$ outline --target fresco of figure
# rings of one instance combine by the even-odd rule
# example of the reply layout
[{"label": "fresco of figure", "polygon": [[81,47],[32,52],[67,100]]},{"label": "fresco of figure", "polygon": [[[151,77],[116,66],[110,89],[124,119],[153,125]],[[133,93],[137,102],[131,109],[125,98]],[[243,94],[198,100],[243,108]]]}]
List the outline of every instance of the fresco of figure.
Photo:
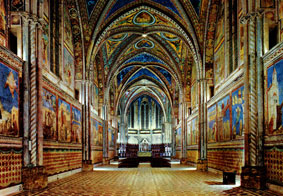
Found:
[{"label": "fresco of figure", "polygon": [[268,68],[267,72],[268,92],[268,134],[279,134],[283,132],[283,118],[282,114],[283,110],[283,95],[282,90],[283,82],[280,77],[283,73],[283,62],[282,60],[277,63],[269,68]]},{"label": "fresco of figure", "polygon": [[43,99],[43,103],[42,101],[43,107],[42,113],[43,117],[43,129],[44,139],[46,139],[57,140],[57,136],[56,123],[57,123],[56,118],[56,114],[57,110],[56,105],[56,96],[51,93],[45,89],[43,89],[42,97]]},{"label": "fresco of figure", "polygon": [[12,136],[18,136],[19,134],[19,112],[18,108],[19,104],[18,95],[18,73],[12,69],[1,63],[0,64],[0,117],[1,115],[0,122],[0,133],[1,135]]}]

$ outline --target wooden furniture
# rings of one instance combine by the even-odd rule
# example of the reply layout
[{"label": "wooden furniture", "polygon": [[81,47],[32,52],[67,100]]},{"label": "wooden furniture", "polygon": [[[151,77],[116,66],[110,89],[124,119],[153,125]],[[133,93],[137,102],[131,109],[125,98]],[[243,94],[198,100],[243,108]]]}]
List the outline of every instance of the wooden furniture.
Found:
[{"label": "wooden furniture", "polygon": [[171,167],[171,163],[170,160],[163,158],[152,158],[151,163],[151,167]]},{"label": "wooden furniture", "polygon": [[162,157],[165,152],[165,145],[163,144],[152,144],[151,146],[152,156],[153,158]]},{"label": "wooden furniture", "polygon": [[139,163],[139,159],[137,158],[127,158],[119,160],[119,163],[118,168],[134,168],[138,167]]},{"label": "wooden furniture", "polygon": [[223,184],[235,184],[236,182],[236,171],[231,171],[231,170],[229,171],[223,171]]},{"label": "wooden furniture", "polygon": [[127,144],[126,147],[126,157],[129,158],[136,158],[139,156],[137,156],[139,149],[139,145],[133,144]]}]

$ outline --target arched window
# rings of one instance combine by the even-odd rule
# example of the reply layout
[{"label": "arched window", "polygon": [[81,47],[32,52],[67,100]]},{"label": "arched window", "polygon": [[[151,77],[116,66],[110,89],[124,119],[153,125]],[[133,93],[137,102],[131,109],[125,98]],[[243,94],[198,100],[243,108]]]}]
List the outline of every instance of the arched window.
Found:
[{"label": "arched window", "polygon": [[133,129],[135,124],[134,121],[134,106],[132,103],[131,110],[131,125]]},{"label": "arched window", "polygon": [[144,111],[145,113],[144,108],[144,104],[142,104],[141,107],[141,128],[144,129]]},{"label": "arched window", "polygon": [[158,124],[159,120],[159,110],[157,104],[156,106],[156,120],[155,118],[156,122],[156,128],[160,127],[159,126],[159,122]]},{"label": "arched window", "polygon": [[130,118],[130,110],[128,113],[127,119],[128,117],[127,121],[128,119],[128,127],[131,127],[130,124],[131,123]]},{"label": "arched window", "polygon": [[149,127],[149,107],[147,103],[146,106],[146,111],[145,115],[146,119],[146,129],[150,128]]},{"label": "arched window", "polygon": [[60,11],[60,7],[58,2],[56,1],[50,1],[50,40],[51,38],[50,45],[50,49],[54,50],[52,51],[54,52],[50,52],[50,70],[58,76],[60,75],[59,72],[59,64],[60,58],[59,60],[60,55],[58,55],[59,53],[60,37],[59,33],[60,23],[60,15],[61,17]]},{"label": "arched window", "polygon": [[149,106],[147,102],[143,102],[141,106],[141,125],[142,129],[148,129],[149,127]]}]

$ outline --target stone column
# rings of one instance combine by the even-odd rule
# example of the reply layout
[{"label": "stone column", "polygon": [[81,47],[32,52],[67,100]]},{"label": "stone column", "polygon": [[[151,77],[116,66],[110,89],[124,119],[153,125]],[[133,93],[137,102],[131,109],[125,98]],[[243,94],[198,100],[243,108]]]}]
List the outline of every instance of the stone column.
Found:
[{"label": "stone column", "polygon": [[122,121],[120,124],[119,130],[120,134],[120,140],[121,144],[126,144],[125,128],[125,123]]},{"label": "stone column", "polygon": [[265,188],[265,170],[263,166],[263,148],[262,144],[263,134],[263,79],[262,51],[262,20],[261,11],[254,13],[248,13],[241,21],[245,26],[245,52],[248,56],[245,57],[245,74],[244,78],[245,86],[245,91],[244,95],[245,99],[244,111],[245,117],[244,121],[245,127],[245,165],[242,169],[241,180],[241,186],[247,188],[261,189]]},{"label": "stone column", "polygon": [[104,119],[103,120],[103,164],[109,164],[108,155],[109,144],[108,139],[108,114],[107,105],[104,105],[103,108]]},{"label": "stone column", "polygon": [[[126,136],[126,131],[125,112],[124,114],[125,110],[125,103],[124,99],[122,99],[120,104],[121,108],[120,119],[120,124],[119,128],[120,136],[120,150],[121,156],[125,156],[126,145],[127,141]],[[138,126],[139,126],[137,122],[136,124]]]},{"label": "stone column", "polygon": [[207,151],[207,134],[206,129],[207,131],[206,110],[207,110],[206,105],[206,80],[204,79],[200,79],[198,80],[199,98],[199,126],[198,153],[197,170],[203,171],[207,171],[208,170]]},{"label": "stone column", "polygon": [[91,136],[90,138],[91,133],[90,114],[91,116],[90,107],[92,95],[90,95],[91,82],[87,81],[85,81],[81,84],[83,84],[83,97],[84,95],[83,104],[83,117],[84,115],[83,122],[83,140],[83,158],[82,165],[83,171],[91,171],[93,170],[93,166],[91,156]]},{"label": "stone column", "polygon": [[[43,143],[44,139],[43,132],[43,120],[42,115],[43,107],[42,109],[43,104],[42,99],[43,92],[42,79],[43,57],[41,54],[43,54],[43,43],[39,41],[39,45],[38,52],[37,52],[39,55],[38,59],[37,74],[37,98],[38,96],[37,105],[37,110],[38,114],[37,119],[37,127],[38,133],[37,138],[38,142],[37,155],[37,161],[38,165],[43,165]],[[44,20],[40,19],[42,20],[39,20],[40,28],[38,28],[38,40],[42,40],[43,32]]]},{"label": "stone column", "polygon": [[172,127],[171,128],[172,137],[171,139],[172,143],[171,141],[172,145],[171,148],[172,152],[171,156],[174,157],[176,156],[176,119],[174,116],[173,121],[174,123]]},{"label": "stone column", "polygon": [[118,160],[118,142],[117,144],[118,136],[118,128],[115,128],[114,131],[115,131],[114,134],[114,156],[115,154],[114,159],[114,160]]},{"label": "stone column", "polygon": [[37,50],[39,52],[41,47],[40,44],[42,42],[36,42],[40,37],[41,32],[38,26],[40,25],[38,16],[26,12],[22,14],[22,18],[24,22],[23,32],[24,38],[23,37],[24,46],[26,50],[24,53],[24,60],[26,60],[24,70],[24,100],[27,105],[28,106],[24,106],[24,136],[23,140],[24,146],[24,166],[22,169],[22,176],[23,188],[29,190],[40,189],[46,187],[48,182],[46,171],[44,166],[42,166],[43,162],[43,135],[41,123],[42,122],[41,113],[41,96],[42,90],[40,79],[41,81],[41,70],[40,63]]},{"label": "stone column", "polygon": [[85,81],[83,81],[85,80],[81,81],[81,88],[80,95],[81,93],[82,110],[82,157],[83,161],[87,159],[87,153],[86,155],[87,148],[86,143],[87,145],[86,138],[86,129],[85,125],[86,119],[86,112],[85,101],[86,97],[85,90]]},{"label": "stone column", "polygon": [[185,101],[185,96],[183,96],[182,113],[182,121],[181,125],[182,133],[182,148],[181,150],[182,154],[181,163],[184,164],[186,163],[187,154],[186,149],[187,145],[186,147],[187,135],[187,128],[186,124],[185,113],[187,105]]},{"label": "stone column", "polygon": [[23,60],[25,61],[23,69],[23,75],[24,91],[23,100],[25,104],[24,103],[23,110],[23,133],[24,131],[23,138],[23,166],[25,167],[29,165],[30,163],[29,141],[29,121],[30,115],[29,110],[30,90],[29,73],[30,71],[29,66],[30,68],[29,47],[29,21],[25,18],[23,17],[23,45]]},{"label": "stone column", "polygon": [[171,129],[172,131],[171,124],[172,123],[166,122],[163,123],[164,125],[163,124],[164,128],[164,143],[168,143],[167,144],[171,143],[172,139],[171,136],[172,132]]},{"label": "stone column", "polygon": [[38,49],[36,45],[36,31],[37,25],[35,20],[30,20],[32,21],[30,25],[30,49],[31,47],[30,56],[30,130],[31,150],[31,163],[35,166],[37,166],[37,160],[36,162],[37,156],[37,114],[38,116],[37,106],[37,67],[36,50]]},{"label": "stone column", "polygon": [[257,164],[261,167],[265,166],[264,165],[264,149],[263,145],[264,135],[264,80],[263,75],[264,77],[263,66],[263,58],[262,60],[263,52],[263,18],[262,11],[258,11],[256,20],[257,24],[257,60],[256,58],[257,66],[257,105],[258,113],[257,111],[258,119],[258,145],[257,150],[258,148],[257,159]]}]

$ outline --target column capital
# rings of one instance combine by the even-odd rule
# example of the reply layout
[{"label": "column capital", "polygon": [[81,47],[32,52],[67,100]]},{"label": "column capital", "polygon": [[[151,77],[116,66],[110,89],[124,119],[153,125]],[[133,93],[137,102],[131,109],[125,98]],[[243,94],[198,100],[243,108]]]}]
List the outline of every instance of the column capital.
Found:
[{"label": "column capital", "polygon": [[247,24],[249,20],[249,16],[247,15],[245,15],[240,18],[240,23],[243,24]]},{"label": "column capital", "polygon": [[28,13],[29,12],[21,12],[18,14],[22,17],[24,24],[28,24],[33,25],[35,26],[39,24],[41,27],[42,25],[44,20],[42,19],[44,18],[39,18],[37,15]]},{"label": "column capital", "polygon": [[248,13],[245,15],[244,15],[240,18],[240,22],[241,24],[245,24],[255,22],[256,18],[261,17],[263,16],[264,12],[264,10],[262,9],[258,9],[257,11]]},{"label": "column capital", "polygon": [[206,78],[201,78],[196,80],[198,81],[196,82],[201,82],[209,80]]}]

